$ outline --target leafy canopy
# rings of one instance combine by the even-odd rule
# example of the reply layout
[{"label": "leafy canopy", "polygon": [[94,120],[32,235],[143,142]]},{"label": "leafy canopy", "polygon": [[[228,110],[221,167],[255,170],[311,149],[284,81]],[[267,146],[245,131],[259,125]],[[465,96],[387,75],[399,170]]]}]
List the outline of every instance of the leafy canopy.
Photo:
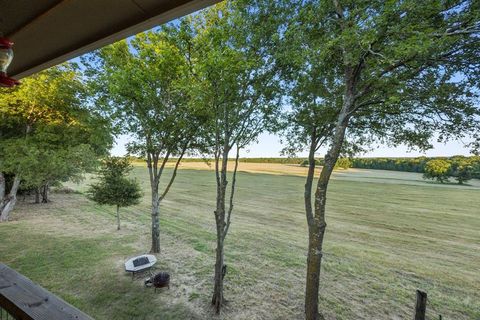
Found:
[{"label": "leafy canopy", "polygon": [[182,20],[179,33],[182,40],[183,50],[189,53],[189,59],[192,76],[191,86],[193,102],[206,110],[210,121],[205,132],[207,141],[207,145],[211,147],[210,151],[217,154],[230,151],[235,145],[239,148],[244,148],[258,137],[260,133],[266,130],[272,130],[274,121],[279,115],[280,108],[278,87],[275,77],[275,72],[272,64],[268,64],[260,42],[255,37],[250,25],[245,24],[242,6],[228,0],[204,10],[197,14]]},{"label": "leafy canopy", "polygon": [[[392,145],[405,144],[410,147],[422,150],[430,148],[433,139],[443,142],[453,139],[462,139],[473,141],[472,148],[479,136],[480,112],[478,95],[480,81],[480,5],[478,1],[448,1],[432,0],[419,2],[414,0],[398,1],[369,1],[337,0],[327,1],[309,0],[305,1],[287,0],[283,1],[258,1],[253,3],[258,22],[268,21],[266,29],[271,30],[270,39],[271,52],[281,73],[285,89],[292,107],[287,117],[288,129],[284,138],[290,143],[286,153],[294,153],[310,146],[312,133],[316,133],[315,143],[318,151],[319,146],[329,144],[340,112],[348,104],[346,117],[349,121],[344,151],[361,151],[361,147],[369,147],[374,141]],[[266,16],[269,11],[278,13],[273,17]]]},{"label": "leafy canopy", "polygon": [[97,113],[89,109],[84,98],[84,86],[74,65],[67,64],[43,71],[23,80],[22,85],[10,90],[1,90],[0,95],[0,147],[3,151],[0,155],[0,170],[6,173],[19,175],[22,179],[24,185],[39,186],[45,183],[57,183],[71,179],[76,180],[81,179],[84,172],[92,170],[96,165],[96,158],[106,154],[112,143],[108,122]]},{"label": "leafy canopy", "polygon": [[431,160],[426,163],[423,176],[426,179],[435,179],[440,182],[443,183],[447,181],[448,181],[449,173],[450,173],[451,165],[448,161],[439,159],[437,160]]},{"label": "leafy canopy", "polygon": [[134,179],[129,179],[128,174],[133,168],[127,158],[114,157],[110,157],[105,159],[99,172],[98,183],[92,184],[87,192],[89,198],[99,204],[104,205],[114,205],[120,207],[125,207],[138,204],[142,196],[142,193],[138,182]]},{"label": "leafy canopy", "polygon": [[128,133],[132,138],[128,145],[128,150],[134,154],[145,156],[149,154],[166,156],[179,154],[194,143],[195,132],[199,127],[203,116],[189,103],[188,78],[188,67],[187,62],[183,54],[176,45],[173,38],[168,36],[168,29],[139,34],[129,41],[125,40],[103,48],[93,54],[84,57],[83,62],[87,67],[86,76],[90,77],[91,93],[94,97],[95,103],[115,122],[117,130],[122,133]]}]

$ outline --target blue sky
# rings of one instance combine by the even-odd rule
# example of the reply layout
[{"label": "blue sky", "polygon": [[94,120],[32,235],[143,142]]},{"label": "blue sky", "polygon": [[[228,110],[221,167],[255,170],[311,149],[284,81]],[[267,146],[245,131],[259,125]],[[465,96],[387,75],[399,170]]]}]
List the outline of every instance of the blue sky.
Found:
[{"label": "blue sky", "polygon": [[[366,157],[414,157],[423,155],[432,157],[437,156],[469,155],[469,149],[463,147],[463,143],[457,141],[453,141],[446,144],[434,143],[434,148],[424,153],[416,152],[418,151],[408,152],[408,147],[401,147],[393,148],[382,145],[375,146],[374,150],[359,156]],[[260,136],[258,143],[254,143],[241,153],[241,157],[279,157],[281,149],[283,148],[278,136],[265,133]],[[112,150],[112,155],[122,156],[126,154],[125,145],[129,139],[125,134],[116,138],[116,144]],[[326,150],[320,150],[317,156],[322,157]],[[304,157],[308,154],[304,153],[297,156]]]}]

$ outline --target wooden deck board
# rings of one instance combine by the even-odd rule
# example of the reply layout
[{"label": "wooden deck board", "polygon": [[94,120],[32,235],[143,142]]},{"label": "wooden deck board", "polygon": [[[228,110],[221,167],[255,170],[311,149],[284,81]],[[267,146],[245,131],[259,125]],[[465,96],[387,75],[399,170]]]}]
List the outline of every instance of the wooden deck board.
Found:
[{"label": "wooden deck board", "polygon": [[7,266],[0,263],[0,306],[6,310],[12,315],[18,319],[32,320],[56,320],[65,319],[88,320],[94,320],[84,313],[30,280]]}]

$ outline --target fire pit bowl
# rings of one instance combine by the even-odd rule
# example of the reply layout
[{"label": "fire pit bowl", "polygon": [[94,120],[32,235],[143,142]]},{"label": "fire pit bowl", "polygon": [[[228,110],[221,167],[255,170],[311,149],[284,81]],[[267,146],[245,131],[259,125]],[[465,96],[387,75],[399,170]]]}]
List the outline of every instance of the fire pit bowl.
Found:
[{"label": "fire pit bowl", "polygon": [[160,272],[151,278],[151,284],[152,282],[154,289],[155,287],[155,293],[157,288],[161,288],[165,287],[169,288],[169,285],[170,277],[169,273],[164,272]]}]

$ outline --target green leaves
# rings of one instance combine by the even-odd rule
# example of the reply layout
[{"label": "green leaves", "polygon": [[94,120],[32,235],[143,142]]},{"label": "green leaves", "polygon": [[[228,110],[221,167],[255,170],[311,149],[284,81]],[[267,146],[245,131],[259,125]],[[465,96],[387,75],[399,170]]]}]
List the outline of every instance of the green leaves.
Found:
[{"label": "green leaves", "polygon": [[190,91],[187,85],[190,79],[189,70],[189,62],[181,48],[181,40],[175,36],[175,30],[166,27],[159,31],[151,31],[137,35],[132,40],[119,42],[104,48],[89,56],[84,57],[83,61],[86,66],[86,73],[90,78],[90,86],[94,101],[110,118],[115,124],[118,132],[127,133],[133,137],[127,149],[131,152],[139,155],[152,154],[161,154],[165,156],[180,154],[184,145],[192,142],[196,138],[192,134],[198,127],[201,119],[193,108],[190,102]]},{"label": "green leaves", "polygon": [[423,175],[424,179],[435,179],[442,183],[447,182],[449,177],[454,177],[460,185],[478,175],[480,173],[475,171],[480,167],[480,158],[476,157],[470,157],[456,156],[449,159],[437,159],[431,160],[426,163]]},{"label": "green leaves", "polygon": [[83,174],[95,168],[97,157],[105,155],[110,147],[112,142],[108,122],[93,111],[88,109],[84,98],[85,90],[75,67],[69,64],[65,64],[39,73],[23,80],[22,85],[13,89],[0,92],[0,167],[0,171],[21,176],[23,186],[38,187],[45,184],[52,184],[64,182],[70,179],[76,181],[82,178]]},{"label": "green leaves", "polygon": [[92,184],[87,192],[89,198],[101,205],[115,205],[121,207],[125,207],[138,204],[142,194],[140,187],[137,181],[127,177],[132,168],[127,158],[109,157],[104,160],[102,167],[99,173],[98,183]]},{"label": "green leaves", "polygon": [[273,125],[280,111],[278,83],[273,65],[268,63],[268,56],[262,49],[261,43],[262,39],[256,34],[264,31],[259,26],[254,27],[246,21],[251,17],[241,3],[229,2],[224,2],[209,8],[191,17],[185,18],[183,22],[186,30],[190,30],[191,70],[194,76],[191,85],[194,91],[195,104],[205,109],[209,122],[203,134],[207,145],[212,153],[219,154],[225,152],[229,152],[234,145],[243,148],[256,139],[261,132],[273,129]]},{"label": "green leaves", "polygon": [[276,40],[266,47],[281,73],[286,95],[292,108],[286,120],[291,125],[285,135],[289,145],[288,150],[295,152],[309,147],[313,130],[327,132],[327,138],[318,140],[327,145],[333,131],[326,130],[325,123],[336,123],[336,117],[347,102],[348,106],[349,127],[347,131],[347,141],[358,146],[370,144],[375,141],[394,145],[403,144],[420,149],[430,148],[433,137],[440,137],[442,141],[461,138],[469,138],[478,141],[478,129],[480,125],[479,91],[480,53],[480,10],[478,1],[460,0],[446,2],[437,0],[421,1],[361,1],[339,0],[337,6],[334,1],[298,0],[272,1],[265,0],[252,3],[250,11],[260,19],[263,7],[270,6],[280,13],[270,20],[274,27],[268,26],[276,34],[265,36]]},{"label": "green leaves", "polygon": [[435,179],[440,182],[443,183],[447,181],[448,181],[449,174],[451,166],[451,165],[448,161],[438,159],[440,160],[431,160],[426,163],[423,177],[426,179]]}]

